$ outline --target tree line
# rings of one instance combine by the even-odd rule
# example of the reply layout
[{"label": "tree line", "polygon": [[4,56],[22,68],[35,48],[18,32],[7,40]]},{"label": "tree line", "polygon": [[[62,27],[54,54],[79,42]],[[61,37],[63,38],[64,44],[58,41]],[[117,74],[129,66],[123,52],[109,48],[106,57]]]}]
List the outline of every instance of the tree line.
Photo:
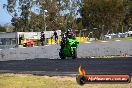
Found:
[{"label": "tree line", "polygon": [[[115,33],[128,31],[129,28],[132,24],[132,1],[130,0],[6,0],[9,2],[8,3],[3,5],[3,6],[8,12],[12,17],[11,23],[14,27],[14,30],[12,31],[44,31],[45,27],[47,31],[48,30],[55,30],[59,29],[63,31],[65,31],[70,28],[74,31],[78,30],[87,29],[85,33],[89,34],[87,33],[93,32],[98,39],[100,39],[104,34],[111,33]],[[38,12],[33,11],[33,9],[36,7]],[[47,12],[45,12],[43,11],[47,10]]]}]

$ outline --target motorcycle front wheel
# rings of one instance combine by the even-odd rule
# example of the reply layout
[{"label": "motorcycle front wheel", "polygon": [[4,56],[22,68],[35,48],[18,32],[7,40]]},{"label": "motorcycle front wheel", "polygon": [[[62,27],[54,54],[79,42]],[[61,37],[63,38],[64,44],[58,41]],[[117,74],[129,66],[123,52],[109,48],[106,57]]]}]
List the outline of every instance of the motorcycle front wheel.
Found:
[{"label": "motorcycle front wheel", "polygon": [[72,59],[76,59],[77,57],[77,49],[75,48],[74,47],[73,52]]},{"label": "motorcycle front wheel", "polygon": [[62,52],[60,50],[59,55],[61,59],[66,59],[66,58]]}]

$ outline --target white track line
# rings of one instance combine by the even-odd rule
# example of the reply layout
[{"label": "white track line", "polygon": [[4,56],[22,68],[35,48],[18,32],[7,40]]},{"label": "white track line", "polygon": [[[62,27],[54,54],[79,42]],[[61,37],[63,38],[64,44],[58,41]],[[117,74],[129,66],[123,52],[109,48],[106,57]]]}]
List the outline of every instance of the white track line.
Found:
[{"label": "white track line", "polygon": [[51,46],[49,45],[43,45],[46,46]]},{"label": "white track line", "polygon": [[35,47],[40,47],[38,46],[32,46]]},{"label": "white track line", "polygon": [[100,41],[103,42],[109,42],[107,41]]},{"label": "white track line", "polygon": [[122,41],[120,40],[114,40],[117,41]]},{"label": "white track line", "polygon": [[87,43],[93,43],[91,42],[84,42]]},{"label": "white track line", "polygon": [[12,49],[16,49],[14,48],[9,48]]},{"label": "white track line", "polygon": [[28,48],[26,47],[18,47],[21,48]]}]

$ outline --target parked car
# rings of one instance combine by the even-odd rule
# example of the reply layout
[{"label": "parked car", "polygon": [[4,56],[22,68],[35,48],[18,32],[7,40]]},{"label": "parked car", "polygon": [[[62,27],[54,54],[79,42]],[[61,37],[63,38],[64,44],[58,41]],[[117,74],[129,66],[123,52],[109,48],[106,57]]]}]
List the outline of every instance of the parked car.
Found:
[{"label": "parked car", "polygon": [[103,36],[107,39],[111,39],[112,38],[111,35],[107,34]]},{"label": "parked car", "polygon": [[131,36],[132,36],[132,31],[128,31],[128,35]]},{"label": "parked car", "polygon": [[128,36],[128,32],[124,32],[126,33],[118,33],[114,34],[116,33],[108,34],[104,35],[106,39],[119,38],[129,37]]},{"label": "parked car", "polygon": [[24,39],[23,44],[24,47],[30,47],[31,45],[31,47],[35,44],[33,40],[31,39]]}]

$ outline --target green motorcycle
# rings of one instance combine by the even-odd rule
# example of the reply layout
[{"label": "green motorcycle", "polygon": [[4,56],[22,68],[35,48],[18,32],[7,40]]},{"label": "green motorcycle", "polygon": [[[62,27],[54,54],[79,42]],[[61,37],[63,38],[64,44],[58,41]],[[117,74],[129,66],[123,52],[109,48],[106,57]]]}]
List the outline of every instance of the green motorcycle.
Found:
[{"label": "green motorcycle", "polygon": [[[63,41],[63,43],[61,43],[61,47],[63,46],[63,48],[60,49],[59,55],[61,59],[65,59],[66,57],[72,57],[72,59],[76,59],[77,58],[77,47],[78,47],[79,43],[75,38],[74,39],[73,38],[67,38],[65,39],[65,42]],[[61,42],[62,42],[62,41]]]}]

